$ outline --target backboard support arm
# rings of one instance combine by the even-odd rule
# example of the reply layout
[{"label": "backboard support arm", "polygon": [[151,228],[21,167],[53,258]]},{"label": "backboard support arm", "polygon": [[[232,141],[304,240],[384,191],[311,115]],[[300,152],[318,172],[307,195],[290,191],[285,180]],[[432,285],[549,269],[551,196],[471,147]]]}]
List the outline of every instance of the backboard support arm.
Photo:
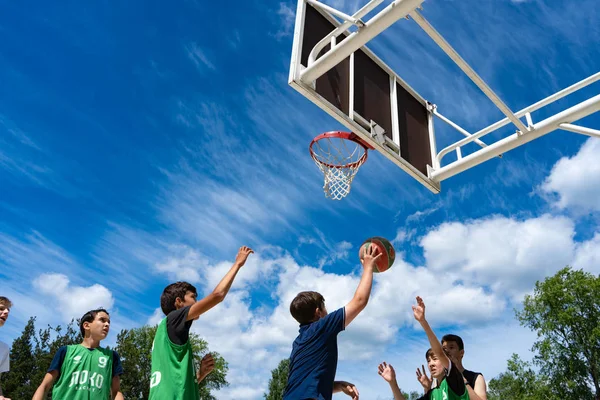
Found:
[{"label": "backboard support arm", "polygon": [[523,133],[529,130],[514,114],[510,109],[500,98],[467,63],[433,27],[417,10],[413,10],[409,15],[434,41],[452,60],[485,94],[516,127]]},{"label": "backboard support arm", "polygon": [[581,134],[593,137],[600,138],[600,130],[593,129],[579,126],[571,124],[567,124],[565,123],[559,125],[559,128],[565,130],[572,132]]},{"label": "backboard support arm", "polygon": [[[442,181],[481,163],[549,133],[558,129],[564,129],[565,124],[570,128],[570,123],[576,121],[596,112],[600,111],[600,94],[587,100],[542,121],[534,125],[532,130],[524,134],[517,133],[493,143],[487,147],[431,172],[430,178],[436,181]],[[474,140],[474,135],[466,139]]]}]

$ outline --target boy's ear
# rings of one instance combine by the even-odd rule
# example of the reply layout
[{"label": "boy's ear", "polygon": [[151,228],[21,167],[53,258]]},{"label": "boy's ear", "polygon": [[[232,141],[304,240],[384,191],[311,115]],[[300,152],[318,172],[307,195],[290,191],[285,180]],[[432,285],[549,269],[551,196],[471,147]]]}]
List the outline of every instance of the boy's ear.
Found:
[{"label": "boy's ear", "polygon": [[175,307],[176,309],[180,308],[183,302],[183,301],[180,297],[176,297],[175,302]]},{"label": "boy's ear", "polygon": [[314,318],[315,322],[316,320],[320,319],[321,315],[321,310],[320,308],[316,308],[315,311],[313,320]]}]

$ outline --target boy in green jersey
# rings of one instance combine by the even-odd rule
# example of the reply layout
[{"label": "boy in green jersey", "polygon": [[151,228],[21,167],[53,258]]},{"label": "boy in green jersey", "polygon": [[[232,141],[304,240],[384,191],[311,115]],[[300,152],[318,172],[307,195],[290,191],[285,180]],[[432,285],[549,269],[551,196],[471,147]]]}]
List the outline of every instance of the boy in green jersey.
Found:
[{"label": "boy in green jersey", "polygon": [[[469,400],[470,396],[461,373],[444,352],[441,344],[425,318],[425,305],[421,297],[416,297],[417,305],[412,307],[414,317],[421,325],[428,337],[431,347],[426,353],[426,357],[431,375],[437,382],[436,388],[431,388],[432,381],[417,369],[417,377],[425,389],[426,394],[417,400]],[[395,374],[392,367],[384,362],[379,367],[379,374],[389,383],[394,395],[394,400],[405,400],[400,390],[396,381]]]},{"label": "boy in green jersey", "polygon": [[214,368],[214,361],[210,355],[204,357],[196,374],[195,372],[193,351],[189,338],[189,333],[192,323],[203,314],[224,300],[237,274],[253,250],[244,246],[239,249],[234,263],[228,272],[213,291],[206,297],[198,301],[196,288],[187,282],[178,282],[171,284],[164,289],[161,298],[161,308],[166,317],[159,323],[153,343],[151,365],[150,400],[199,400],[199,389],[198,385]]},{"label": "boy in green jersey", "polygon": [[[9,358],[10,350],[8,345],[0,340],[0,380],[3,373],[9,372]],[[0,328],[4,325],[7,320],[12,306],[12,302],[6,297],[0,296]],[[0,400],[11,400],[10,398],[4,397],[1,382],[0,383]]]},{"label": "boy in green jersey", "polygon": [[110,317],[107,311],[103,309],[98,309],[87,312],[81,319],[79,325],[83,340],[81,344],[75,345],[62,346],[55,355],[45,377],[33,396],[33,400],[44,400],[48,391],[52,388],[52,400],[124,400],[123,396],[120,390],[120,376],[123,372],[119,356],[115,351],[100,347],[100,341],[107,337],[110,326]]}]

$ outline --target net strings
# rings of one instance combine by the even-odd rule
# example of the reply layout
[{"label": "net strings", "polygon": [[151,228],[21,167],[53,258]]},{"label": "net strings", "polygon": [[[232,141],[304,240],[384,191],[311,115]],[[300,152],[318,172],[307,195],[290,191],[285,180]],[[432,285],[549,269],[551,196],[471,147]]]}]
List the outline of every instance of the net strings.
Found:
[{"label": "net strings", "polygon": [[352,182],[359,168],[364,161],[363,157],[365,150],[361,145],[353,141],[339,138],[325,138],[316,142],[313,146],[313,158],[321,171],[324,175],[324,185],[323,187],[326,197],[336,200],[340,200],[348,195],[350,191]]}]

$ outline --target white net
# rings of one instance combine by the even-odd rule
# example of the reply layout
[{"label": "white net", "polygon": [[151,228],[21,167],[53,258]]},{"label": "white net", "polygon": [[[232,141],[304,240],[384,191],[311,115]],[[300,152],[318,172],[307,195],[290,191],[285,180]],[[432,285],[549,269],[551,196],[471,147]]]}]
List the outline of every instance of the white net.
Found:
[{"label": "white net", "polygon": [[316,164],[324,175],[324,184],[323,188],[326,197],[336,200],[340,200],[349,194],[352,182],[361,165],[367,160],[367,149],[359,143],[352,140],[336,137],[326,137],[314,142],[311,146],[311,155]]}]

